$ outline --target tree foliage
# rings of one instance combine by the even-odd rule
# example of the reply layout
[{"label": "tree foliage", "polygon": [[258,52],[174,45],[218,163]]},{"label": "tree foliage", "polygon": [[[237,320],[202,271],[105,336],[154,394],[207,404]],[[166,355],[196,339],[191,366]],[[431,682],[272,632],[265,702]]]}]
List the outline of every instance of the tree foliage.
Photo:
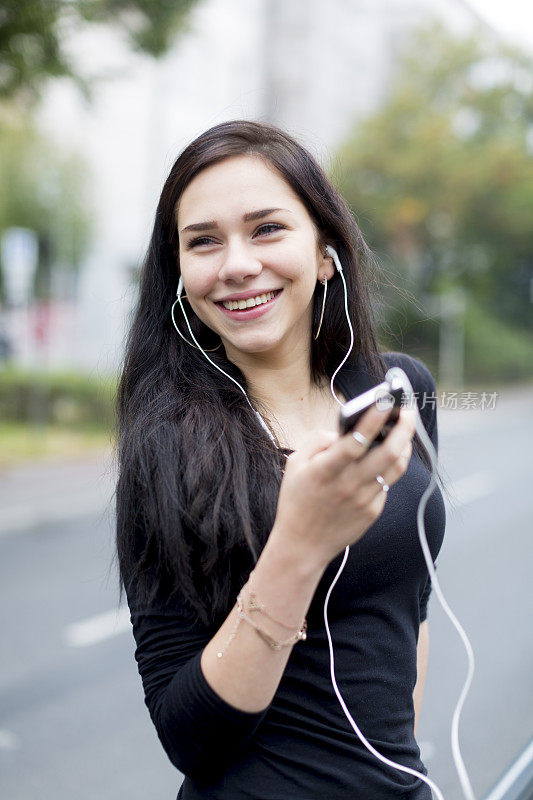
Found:
[{"label": "tree foliage", "polygon": [[414,34],[397,70],[396,78],[382,107],[359,127],[342,148],[338,158],[343,170],[338,182],[374,247],[401,265],[411,285],[418,291],[439,292],[455,284],[464,287],[482,306],[513,324],[532,326],[531,291],[533,284],[533,227],[530,222],[533,205],[533,61],[523,52],[479,35],[457,38],[440,25],[435,24]]},{"label": "tree foliage", "polygon": [[69,36],[82,26],[104,23],[115,27],[124,32],[130,44],[135,50],[157,57],[167,50],[179,31],[185,28],[190,11],[199,0],[3,0],[0,9],[0,99],[36,98],[43,83],[50,77],[66,76],[72,78],[87,92],[89,85],[86,76],[81,75],[66,50],[65,43]]},{"label": "tree foliage", "polygon": [[86,95],[90,94],[91,77],[81,73],[69,54],[70,38],[78,32],[102,24],[113,27],[125,36],[132,49],[156,57],[161,56],[173,43],[178,33],[186,29],[190,12],[199,0],[4,0],[0,6],[0,233],[11,226],[30,228],[36,232],[39,242],[39,255],[35,291],[36,297],[47,297],[53,290],[53,280],[63,275],[71,281],[87,246],[90,227],[89,204],[85,192],[88,174],[80,155],[63,153],[40,133],[33,119],[33,107],[45,82],[52,77],[72,78]]}]

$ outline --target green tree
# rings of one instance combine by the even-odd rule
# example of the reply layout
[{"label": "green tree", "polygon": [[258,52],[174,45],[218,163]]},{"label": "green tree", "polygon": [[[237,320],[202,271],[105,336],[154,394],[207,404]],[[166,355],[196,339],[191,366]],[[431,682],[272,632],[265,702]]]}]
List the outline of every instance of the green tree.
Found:
[{"label": "green tree", "polygon": [[410,288],[417,292],[439,293],[453,286],[462,286],[478,304],[503,321],[524,328],[533,326],[531,291],[533,284],[533,227],[530,222],[533,199],[533,61],[524,53],[480,34],[458,39],[440,25],[434,24],[414,34],[397,69],[396,78],[381,109],[358,128],[341,149],[338,159],[343,169],[337,181],[358,218],[361,226],[379,254],[399,265]]},{"label": "green tree", "polygon": [[90,232],[90,200],[86,197],[87,169],[80,155],[62,152],[39,132],[33,118],[33,108],[46,81],[54,77],[66,77],[75,81],[84,94],[90,95],[91,81],[71,62],[66,45],[71,35],[81,29],[102,24],[118,29],[134,50],[156,57],[161,56],[187,27],[190,12],[199,0],[3,0],[0,9],[0,232],[11,226],[27,227],[35,231],[39,240],[39,261],[36,278],[35,297],[46,298],[53,292],[52,278],[64,278],[67,284],[75,280],[77,269],[87,245]]},{"label": "green tree", "polygon": [[156,57],[162,55],[171,45],[179,31],[184,29],[191,10],[199,0],[3,0],[0,9],[0,99],[35,100],[44,82],[50,77],[66,76],[74,79],[84,91],[90,90],[86,76],[79,74],[65,50],[64,44],[69,35],[83,25],[103,23],[114,26],[123,32],[134,49]]}]

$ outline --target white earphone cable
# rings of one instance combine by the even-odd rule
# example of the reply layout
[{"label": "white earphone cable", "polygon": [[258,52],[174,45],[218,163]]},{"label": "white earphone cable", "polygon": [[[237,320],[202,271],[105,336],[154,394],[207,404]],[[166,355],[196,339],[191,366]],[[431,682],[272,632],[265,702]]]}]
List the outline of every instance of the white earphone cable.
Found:
[{"label": "white earphone cable", "polygon": [[459,720],[462,709],[473,679],[475,665],[474,652],[466,633],[444,597],[434,566],[426,537],[424,519],[426,504],[436,485],[436,474],[438,457],[430,438],[421,419],[412,386],[405,372],[399,368],[393,367],[386,374],[386,379],[390,381],[395,378],[402,382],[404,390],[408,395],[408,401],[416,411],[416,430],[429,456],[432,468],[429,484],[422,496],[417,511],[417,521],[420,543],[434,590],[442,607],[456,629],[464,645],[468,660],[468,668],[467,677],[453,714],[451,732],[451,747],[454,760],[464,794],[467,800],[475,800],[475,796],[462,758],[459,743]]},{"label": "white earphone cable", "polygon": [[[467,636],[445,599],[438,580],[427,541],[425,530],[424,515],[427,502],[436,484],[437,455],[423,424],[415,400],[414,404],[417,414],[416,429],[429,455],[432,467],[430,481],[419,503],[417,514],[418,535],[432,584],[444,610],[458,631],[467,651],[469,666],[467,678],[453,714],[451,743],[454,761],[465,797],[469,800],[476,800],[460,751],[458,731],[460,714],[474,675],[474,654]],[[444,796],[439,788],[431,779],[415,770],[392,761],[381,754],[368,742],[353,719],[338,688],[335,675],[334,652],[327,614],[327,609],[330,595],[344,568],[351,548],[347,545],[341,564],[327,593],[324,605],[324,621],[328,640],[330,656],[330,676],[335,693],[344,712],[354,731],[368,750],[384,763],[404,772],[414,775],[430,786],[439,800],[444,800]],[[412,402],[414,396],[412,387],[408,378],[402,369],[395,367],[386,372],[385,380],[392,381],[393,377],[402,382],[404,390],[408,396],[408,401]]]},{"label": "white earphone cable", "polygon": [[390,766],[419,778],[429,785],[436,793],[438,800],[444,800],[444,796],[436,784],[426,776],[413,769],[397,763],[384,756],[372,746],[360,730],[348,709],[336,682],[333,644],[329,627],[327,612],[327,607],[331,593],[345,566],[350,551],[350,547],[346,546],[344,556],[336,575],[326,595],[324,606],[324,622],[329,645],[330,663],[330,674],[331,680],[335,693],[344,713],[357,736],[368,750],[381,761]]},{"label": "white earphone cable", "polygon": [[182,303],[180,287],[181,285],[181,277],[178,289],[178,295],[172,306],[171,315],[174,326],[180,336],[184,338],[179,330],[174,317],[174,309],[176,302],[179,302],[180,307],[184,316],[188,330],[195,344],[209,362],[220,372],[228,378],[240,389],[253,412],[273,443],[276,445],[275,440],[270,430],[262,417],[253,406],[248,397],[246,392],[239,382],[227,373],[211,359],[200,345],[195,337],[190,325]]},{"label": "white earphone cable", "polygon": [[338,398],[334,388],[334,380],[340,370],[348,358],[353,348],[354,342],[354,334],[349,314],[347,297],[348,297],[346,282],[344,277],[343,270],[339,257],[335,249],[328,244],[325,249],[328,254],[332,257],[343,283],[344,295],[344,305],[346,318],[350,333],[350,345],[346,354],[336,369],[331,378],[330,387],[332,395],[339,405],[343,405],[342,401]]}]

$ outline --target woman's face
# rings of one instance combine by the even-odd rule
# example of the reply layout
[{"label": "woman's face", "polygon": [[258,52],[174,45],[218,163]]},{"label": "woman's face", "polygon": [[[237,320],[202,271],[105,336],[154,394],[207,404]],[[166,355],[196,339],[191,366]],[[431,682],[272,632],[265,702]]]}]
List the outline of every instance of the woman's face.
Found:
[{"label": "woman's face", "polygon": [[286,348],[309,348],[313,295],[318,281],[333,274],[332,260],[321,253],[315,226],[303,203],[277,171],[259,157],[251,155],[229,158],[205,169],[194,178],[184,191],[176,209],[176,218],[179,235],[179,257],[184,289],[192,309],[205,324],[220,335],[230,359],[240,353],[285,352]]}]

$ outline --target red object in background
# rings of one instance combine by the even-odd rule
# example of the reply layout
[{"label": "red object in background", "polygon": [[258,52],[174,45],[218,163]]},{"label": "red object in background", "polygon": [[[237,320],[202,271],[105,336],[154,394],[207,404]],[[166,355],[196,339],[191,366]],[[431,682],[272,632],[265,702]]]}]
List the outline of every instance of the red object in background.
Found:
[{"label": "red object in background", "polygon": [[50,301],[40,301],[33,306],[32,311],[32,320],[33,338],[36,345],[40,347],[44,347],[48,344],[50,337],[52,311]]}]

